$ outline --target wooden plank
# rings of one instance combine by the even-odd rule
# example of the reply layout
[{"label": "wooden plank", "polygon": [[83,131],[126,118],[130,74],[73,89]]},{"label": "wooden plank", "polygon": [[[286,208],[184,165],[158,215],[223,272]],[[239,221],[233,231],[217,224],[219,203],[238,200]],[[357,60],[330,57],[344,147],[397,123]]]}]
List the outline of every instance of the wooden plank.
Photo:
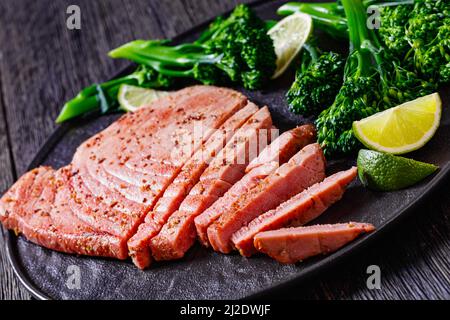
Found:
[{"label": "wooden plank", "polygon": [[[134,16],[124,11],[125,1],[120,0],[106,1],[95,1],[83,0],[77,2],[81,9],[82,25],[80,30],[71,31],[66,28],[66,9],[73,1],[47,1],[45,6],[42,1],[23,0],[19,2],[3,2],[0,8],[4,17],[8,17],[10,22],[3,27],[0,38],[3,43],[8,42],[9,46],[2,46],[2,58],[0,62],[4,92],[4,99],[7,106],[7,119],[10,124],[10,134],[14,144],[12,150],[18,173],[23,173],[36,152],[56,126],[54,122],[63,102],[74,96],[80,89],[89,84],[107,79],[128,62],[113,60],[107,57],[107,51],[133,38],[131,26],[139,26],[141,30],[146,30],[149,35],[156,37],[161,36],[160,27],[151,23],[144,23],[145,13],[141,13],[141,19],[136,19],[139,6],[136,7]],[[130,22],[133,16],[135,25]],[[141,6],[146,1],[139,1]]]},{"label": "wooden plank", "polygon": [[[0,195],[10,187],[15,178],[15,170],[11,160],[10,143],[8,135],[8,130],[5,119],[5,108],[2,97],[2,86],[0,81],[0,146],[2,146],[0,149]],[[25,289],[20,285],[18,280],[14,277],[13,272],[7,260],[4,244],[6,235],[4,229],[0,227],[0,300],[24,299],[28,299],[29,295]]]},{"label": "wooden plank", "polygon": [[164,31],[166,38],[170,38],[204,22],[212,19],[218,15],[222,14],[231,10],[239,3],[251,3],[251,0],[237,1],[210,1],[206,0],[192,1],[175,0],[166,2],[156,1],[148,1],[153,10],[156,14],[156,18]]}]

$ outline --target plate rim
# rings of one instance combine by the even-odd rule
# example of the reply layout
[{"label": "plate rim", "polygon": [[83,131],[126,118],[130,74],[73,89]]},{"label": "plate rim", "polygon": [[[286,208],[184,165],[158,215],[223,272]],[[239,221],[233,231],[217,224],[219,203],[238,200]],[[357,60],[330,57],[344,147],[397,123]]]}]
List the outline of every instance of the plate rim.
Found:
[{"label": "plate rim", "polygon": [[[422,195],[411,202],[394,216],[388,219],[373,232],[363,236],[342,248],[338,251],[324,257],[316,263],[303,269],[301,274],[292,276],[277,283],[267,288],[254,292],[250,292],[241,299],[254,299],[261,298],[271,292],[280,290],[314,277],[321,272],[330,267],[347,259],[352,255],[357,254],[363,247],[371,244],[383,234],[388,232],[408,216],[419,206],[431,196],[436,189],[446,181],[450,173],[450,160],[439,171],[427,184]],[[39,300],[54,300],[34,283],[26,274],[14,247],[19,238],[9,229],[6,233],[6,253],[7,259],[15,275],[31,296]],[[62,124],[55,129],[41,147],[27,168],[28,171],[40,165],[50,150],[54,147],[67,131],[74,127],[80,119],[76,119]],[[173,37],[172,41],[176,42],[183,38],[202,30],[214,20],[213,18],[195,26]],[[130,64],[109,79],[113,79],[123,74],[132,68],[134,64]],[[247,4],[252,7],[268,4],[265,0],[257,0]],[[98,114],[81,118],[81,120],[98,118]],[[231,12],[232,10],[222,13],[225,15]]]}]

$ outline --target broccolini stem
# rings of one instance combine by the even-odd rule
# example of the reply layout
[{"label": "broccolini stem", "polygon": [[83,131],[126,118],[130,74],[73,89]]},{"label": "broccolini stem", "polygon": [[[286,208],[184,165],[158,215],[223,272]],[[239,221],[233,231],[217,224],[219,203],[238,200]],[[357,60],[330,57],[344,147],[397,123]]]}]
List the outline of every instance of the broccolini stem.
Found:
[{"label": "broccolini stem", "polygon": [[76,96],[75,98],[67,102],[64,106],[55,122],[57,123],[61,123],[86,113],[99,109],[100,103],[96,96],[88,97],[87,98],[80,96]]},{"label": "broccolini stem", "polygon": [[361,0],[341,0],[344,7],[348,22],[349,27],[350,52],[358,51],[357,57],[358,61],[358,71],[360,76],[366,76],[370,75],[373,65],[371,59],[372,53],[368,46],[373,46],[370,41],[371,41],[373,37],[372,35],[373,31],[368,29],[366,24],[367,18],[366,9]]},{"label": "broccolini stem", "polygon": [[361,46],[364,40],[368,39],[369,37],[368,29],[366,25],[367,16],[365,13],[365,9],[363,6],[361,1],[342,1],[346,14],[349,27],[352,26],[349,31],[350,47],[350,51],[358,50]]},{"label": "broccolini stem", "polygon": [[205,54],[206,47],[196,44],[184,44],[172,47],[153,41],[137,40],[128,43],[110,52],[109,56],[113,58],[122,58],[130,60],[140,64],[149,66],[157,70],[162,64],[177,67],[189,67],[197,63],[214,63],[218,60],[216,56]]},{"label": "broccolini stem", "polygon": [[338,6],[336,2],[326,3],[305,3],[289,2],[280,7],[277,11],[277,14],[285,16],[298,12],[309,14],[312,18],[315,25],[319,28],[332,35],[343,39],[348,38],[348,33],[347,20],[342,16],[338,14]]},{"label": "broccolini stem", "polygon": [[325,15],[334,15],[338,9],[338,5],[337,2],[313,3],[288,2],[277,9],[277,14],[285,16],[285,15],[289,15],[296,12],[312,13],[316,15],[321,13]]},{"label": "broccolini stem", "polygon": [[99,85],[93,85],[86,88],[80,92],[77,96],[66,103],[55,122],[57,123],[61,123],[86,113],[101,109],[100,108],[101,104],[98,94],[99,87],[100,89],[109,96],[115,96],[121,84],[133,84],[136,80],[133,74],[127,76],[109,81]]},{"label": "broccolini stem", "polygon": [[119,89],[122,84],[137,85],[147,87],[163,87],[167,85],[154,71],[140,67],[136,71],[128,75],[99,84],[95,84],[85,88],[74,98],[69,101],[65,104],[56,121],[58,124],[89,112],[96,111],[100,111],[103,113],[114,110],[118,106],[117,97]]},{"label": "broccolini stem", "polygon": [[303,45],[303,49],[307,51],[311,58],[312,62],[316,62],[318,59],[320,55],[320,53],[317,47],[318,46],[313,45],[308,42],[307,42]]},{"label": "broccolini stem", "polygon": [[[338,2],[312,3],[289,2],[280,7],[277,11],[277,14],[284,16],[298,12],[302,12],[310,15],[318,29],[321,29],[329,34],[346,40],[349,37],[348,32],[347,18],[345,16],[343,6],[338,4]],[[394,6],[408,4],[414,4],[414,0],[392,0],[384,3],[382,0],[363,0],[362,3],[365,8],[372,7],[377,7]]]},{"label": "broccolini stem", "polygon": [[264,21],[265,23],[266,29],[269,30],[277,24],[279,22],[276,20],[268,20]]}]

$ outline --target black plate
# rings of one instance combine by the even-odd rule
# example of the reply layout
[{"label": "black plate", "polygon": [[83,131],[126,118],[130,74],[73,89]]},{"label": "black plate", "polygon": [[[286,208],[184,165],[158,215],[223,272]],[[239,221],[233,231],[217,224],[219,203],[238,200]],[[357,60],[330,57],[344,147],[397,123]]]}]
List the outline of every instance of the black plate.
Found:
[{"label": "black plate", "polygon": [[[68,255],[41,248],[9,232],[7,252],[15,273],[30,292],[39,299],[55,298],[61,299],[234,299],[264,294],[271,290],[306,278],[352,253],[380,235],[411,210],[427,195],[432,191],[450,170],[450,116],[448,110],[449,93],[447,88],[441,95],[445,104],[441,126],[433,139],[421,150],[408,156],[441,166],[439,172],[432,177],[409,189],[388,193],[377,193],[366,190],[357,182],[353,183],[343,199],[314,223],[331,223],[353,221],[369,222],[376,226],[376,231],[359,239],[337,252],[325,257],[317,257],[296,265],[281,265],[263,255],[247,259],[236,254],[232,255],[218,254],[197,245],[189,251],[184,259],[178,261],[154,264],[150,270],[139,271],[131,262]],[[82,120],[61,126],[52,136],[33,161],[30,168],[43,164],[60,167],[70,162],[76,147],[84,140],[107,126],[116,119],[117,114]],[[309,120],[294,116],[287,111],[283,96],[293,77],[292,72],[273,82],[266,91],[244,92],[259,105],[267,104],[271,109],[275,124],[284,129]],[[275,12],[281,1],[255,5],[260,16],[266,19],[275,17]],[[79,267],[81,277],[81,289],[70,289],[67,284],[70,276],[69,266]],[[329,172],[347,168],[354,163],[354,158],[330,162]],[[177,38],[177,41],[192,39],[202,29],[204,24]]]}]

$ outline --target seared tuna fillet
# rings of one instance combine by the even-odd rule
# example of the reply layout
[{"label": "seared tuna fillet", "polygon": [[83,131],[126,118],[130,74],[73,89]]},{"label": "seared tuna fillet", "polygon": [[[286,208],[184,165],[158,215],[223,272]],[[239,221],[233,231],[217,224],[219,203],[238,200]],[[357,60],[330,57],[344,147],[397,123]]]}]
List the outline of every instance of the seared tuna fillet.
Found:
[{"label": "seared tuna fillet", "polygon": [[300,226],[305,224],[316,218],[334,203],[341,199],[348,184],[355,179],[357,172],[356,166],[351,169],[334,174],[328,177],[323,181],[314,185],[306,190],[283,203],[275,209],[267,212],[257,217],[246,226],[234,233],[231,239],[235,248],[237,248],[243,256],[249,256],[257,252],[253,245],[253,239],[256,234],[263,231],[273,230],[289,226]]},{"label": "seared tuna fillet", "polygon": [[[74,211],[80,219],[90,224],[99,231],[111,233],[123,239],[129,239],[134,233],[148,211],[152,209],[164,190],[172,181],[183,165],[211,134],[232,115],[245,105],[247,99],[234,91],[212,87],[199,86],[182,90],[158,101],[153,105],[123,117],[108,128],[90,139],[78,148],[73,160],[74,167],[79,170],[79,176],[71,185],[75,190],[80,207]],[[115,214],[105,215],[98,203],[100,202],[115,209]]]},{"label": "seared tuna fillet", "polygon": [[287,228],[271,231],[262,232],[257,234],[254,239],[254,245],[258,251],[262,252],[282,263],[288,264],[298,262],[310,257],[321,254],[327,254],[335,251],[352,241],[360,235],[375,230],[374,226],[370,224],[350,222],[348,223],[329,225],[318,225],[305,227]]},{"label": "seared tuna fillet", "polygon": [[[229,117],[243,106],[246,100],[242,95],[230,90],[204,86],[199,86],[181,90],[165,98],[158,100],[155,104],[124,116],[102,132],[89,139],[78,148],[73,161],[74,168],[78,169],[85,187],[109,205],[113,205],[130,217],[133,225],[139,223],[144,214],[155,205],[158,198],[180,170],[182,166],[212,133]],[[98,212],[93,226],[101,232],[109,219]],[[79,211],[79,219],[93,220],[92,213]],[[84,202],[84,194],[80,194],[80,201]],[[124,206],[116,207],[118,203]]]},{"label": "seared tuna fillet", "polygon": [[229,253],[232,249],[231,238],[232,234],[247,224],[261,214],[276,207],[291,197],[325,178],[325,160],[322,150],[318,144],[310,144],[302,149],[286,163],[281,166],[273,173],[253,187],[249,192],[245,193],[226,206],[221,208],[220,216],[214,223],[209,226],[207,231],[209,241],[214,250],[224,253]]},{"label": "seared tuna fillet", "polygon": [[[8,212],[8,216],[21,218],[3,219],[5,225],[23,233],[31,240],[54,249],[72,253],[113,256],[123,259],[127,250],[126,242],[134,233],[148,211],[152,209],[157,200],[180,171],[182,167],[198,148],[230,117],[246,105],[247,101],[243,95],[232,90],[207,86],[196,86],[181,90],[159,100],[149,106],[125,115],[106,129],[89,139],[78,148],[71,165],[55,172],[59,186],[53,190],[46,190],[45,194],[53,194],[40,202],[39,217],[28,209],[37,200],[34,190],[29,198],[20,198],[13,207],[6,203],[9,196],[5,195],[0,201],[1,212]],[[59,224],[53,233],[49,233],[45,230],[38,230],[39,226],[34,221],[45,222],[41,217],[50,214],[52,226]],[[112,239],[101,243],[107,247],[87,251],[81,247],[93,248],[91,238],[109,237]],[[76,225],[79,230],[69,239],[77,239],[71,242],[60,238],[73,229],[72,225]],[[34,235],[46,232],[46,241]],[[19,185],[23,184],[24,179],[19,179]],[[86,234],[85,242],[80,234]]]},{"label": "seared tuna fillet", "polygon": [[165,191],[163,195],[158,201],[153,210],[147,214],[144,222],[139,227],[137,232],[128,242],[129,253],[132,258],[135,265],[142,269],[146,267],[150,264],[151,260],[149,245],[150,240],[159,232],[164,224],[173,212],[177,210],[184,199],[192,188],[198,181],[200,176],[207,167],[211,160],[226,144],[238,129],[254,114],[258,111],[258,107],[252,103],[247,103],[249,104],[231,117],[223,124],[191,158],[183,167],[178,175]]},{"label": "seared tuna fillet", "polygon": [[22,176],[4,196],[0,202],[0,219],[6,228],[14,230],[18,233],[22,233],[28,240],[53,250],[69,253],[126,259],[128,253],[123,250],[123,245],[117,237],[105,233],[101,234],[82,221],[76,218],[70,208],[70,204],[73,200],[66,185],[71,176],[70,166],[56,171],[47,167],[40,167],[29,172]]},{"label": "seared tuna fillet", "polygon": [[258,157],[253,160],[246,169],[247,174],[229,189],[225,195],[219,199],[210,207],[201,214],[195,218],[195,223],[200,242],[205,246],[209,246],[207,234],[207,229],[220,215],[221,211],[227,204],[232,203],[244,193],[250,190],[262,180],[272,173],[282,164],[286,162],[296,153],[305,146],[313,142],[315,138],[315,130],[313,126],[309,125],[305,125],[286,132],[273,141],[269,146],[262,150]]},{"label": "seared tuna fillet", "polygon": [[183,257],[186,251],[191,247],[195,240],[196,236],[194,218],[206,209],[220,197],[235,183],[244,175],[246,166],[256,155],[252,150],[251,145],[259,142],[258,135],[261,129],[267,130],[271,127],[272,123],[271,117],[267,107],[263,107],[233,136],[231,140],[212,161],[209,166],[203,173],[199,181],[190,192],[181,204],[179,209],[173,213],[158,235],[152,239],[150,247],[153,257],[157,260],[169,260]]},{"label": "seared tuna fillet", "polygon": [[246,174],[257,167],[268,163],[275,162],[282,164],[286,163],[292,156],[305,146],[313,142],[316,137],[316,130],[314,126],[309,124],[306,124],[287,131],[282,134],[276,139],[274,139],[272,143],[264,149],[261,152],[246,168]]}]

